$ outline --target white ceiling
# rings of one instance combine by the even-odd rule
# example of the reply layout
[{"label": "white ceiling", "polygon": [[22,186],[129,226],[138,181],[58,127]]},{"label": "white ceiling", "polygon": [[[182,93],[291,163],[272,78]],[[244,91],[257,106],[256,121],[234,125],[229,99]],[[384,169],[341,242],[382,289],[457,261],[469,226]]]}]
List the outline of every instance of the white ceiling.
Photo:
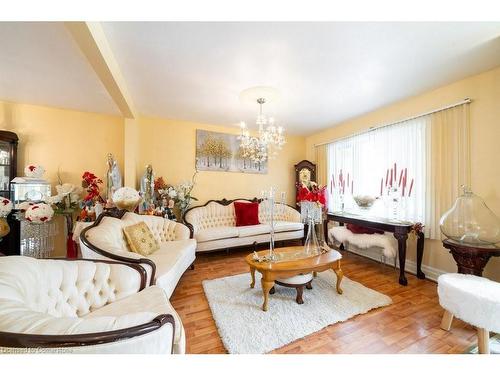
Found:
[{"label": "white ceiling", "polygon": [[[495,67],[500,65],[500,23],[201,23],[171,23],[105,22],[103,27],[122,72],[134,103],[140,113],[145,115],[227,125],[235,124],[242,120],[252,123],[258,107],[241,103],[238,98],[241,91],[255,85],[273,86],[281,92],[281,102],[263,109],[272,114],[292,133],[307,134],[394,102]],[[0,62],[0,99],[4,99],[115,114],[117,109],[62,24],[0,24],[1,57]]]},{"label": "white ceiling", "polygon": [[41,23],[31,22],[0,22],[0,100],[50,106],[102,113],[119,114],[118,109],[88,62],[62,23],[45,22]]}]

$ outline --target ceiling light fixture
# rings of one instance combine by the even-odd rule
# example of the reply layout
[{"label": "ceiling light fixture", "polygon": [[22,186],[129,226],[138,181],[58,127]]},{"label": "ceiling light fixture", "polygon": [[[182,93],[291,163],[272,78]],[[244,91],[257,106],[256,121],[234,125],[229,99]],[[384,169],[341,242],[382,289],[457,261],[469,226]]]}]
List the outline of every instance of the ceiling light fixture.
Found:
[{"label": "ceiling light fixture", "polygon": [[276,90],[268,87],[254,87],[241,92],[240,99],[245,100],[254,100],[259,106],[259,113],[256,119],[256,124],[258,127],[258,136],[251,136],[248,128],[245,122],[241,121],[240,126],[241,133],[239,137],[241,150],[242,148],[243,157],[248,158],[257,163],[262,163],[276,156],[286,142],[284,135],[284,130],[283,126],[277,126],[274,118],[264,115],[263,110],[263,105],[276,99],[278,97]]}]

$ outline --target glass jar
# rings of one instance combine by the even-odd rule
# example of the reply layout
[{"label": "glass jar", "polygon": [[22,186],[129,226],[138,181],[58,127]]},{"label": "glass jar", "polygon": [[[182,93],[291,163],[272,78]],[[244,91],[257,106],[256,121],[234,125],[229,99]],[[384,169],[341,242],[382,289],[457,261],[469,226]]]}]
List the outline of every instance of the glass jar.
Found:
[{"label": "glass jar", "polygon": [[452,208],[443,215],[440,220],[440,228],[443,235],[452,240],[466,244],[477,245],[492,245],[500,242],[500,218],[488,208],[483,199],[473,193],[469,188],[462,186],[463,190],[463,194],[457,198]]}]

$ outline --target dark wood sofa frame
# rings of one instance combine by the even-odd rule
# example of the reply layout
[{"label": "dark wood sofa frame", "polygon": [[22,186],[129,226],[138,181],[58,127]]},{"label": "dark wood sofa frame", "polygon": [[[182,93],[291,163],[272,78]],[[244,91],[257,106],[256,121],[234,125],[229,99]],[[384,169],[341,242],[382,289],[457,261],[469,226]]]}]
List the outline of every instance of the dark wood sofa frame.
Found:
[{"label": "dark wood sofa frame", "polygon": [[[77,347],[95,345],[110,343],[124,340],[147,334],[159,329],[166,324],[172,324],[172,349],[173,351],[175,332],[175,321],[173,315],[169,314],[162,314],[155,317],[152,321],[138,325],[117,330],[82,334],[58,335],[32,334],[26,334],[0,331],[0,346],[11,348],[62,348]],[[138,292],[146,288],[146,271],[141,265],[125,262],[121,262],[105,260],[87,259],[73,259],[57,258],[58,261],[88,261],[97,263],[118,264],[125,265],[135,270],[140,274],[141,282]]]}]

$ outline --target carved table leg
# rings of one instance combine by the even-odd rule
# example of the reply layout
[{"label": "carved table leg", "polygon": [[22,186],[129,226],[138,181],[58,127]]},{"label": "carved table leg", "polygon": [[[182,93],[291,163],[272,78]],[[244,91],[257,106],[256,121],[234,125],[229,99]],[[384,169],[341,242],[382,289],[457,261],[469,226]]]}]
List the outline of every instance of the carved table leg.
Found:
[{"label": "carved table leg", "polygon": [[297,304],[303,304],[304,302],[302,296],[303,298],[303,294],[304,286],[302,285],[297,287],[296,288],[297,293],[296,300]]},{"label": "carved table leg", "polygon": [[470,274],[478,276],[482,276],[483,271],[491,256],[490,254],[481,254],[467,253],[467,251],[462,251],[459,249],[453,249],[450,251],[457,264],[458,273],[466,274]]},{"label": "carved table leg", "polygon": [[250,286],[250,288],[254,288],[255,284],[255,270],[256,272],[255,268],[251,267],[250,266],[251,281],[252,279]]},{"label": "carved table leg", "polygon": [[306,285],[306,289],[310,290],[313,289],[312,286],[312,281],[309,281]]},{"label": "carved table leg", "polygon": [[274,285],[274,281],[264,280],[264,276],[261,281],[262,285],[262,289],[264,298],[263,306],[262,307],[263,311],[268,311],[268,304],[269,296],[269,292],[272,288]]},{"label": "carved table leg", "polygon": [[418,233],[417,246],[417,277],[420,279],[425,279],[425,275],[422,271],[421,269],[423,257],[424,247],[424,235],[423,231]]},{"label": "carved table leg", "polygon": [[398,250],[400,270],[399,283],[405,287],[408,283],[405,274],[406,247],[406,242],[408,237],[408,233],[407,232],[401,233],[395,232],[394,235],[398,242]]},{"label": "carved table leg", "polygon": [[337,277],[336,285],[336,289],[338,294],[343,294],[343,292],[340,286],[343,276],[343,272],[340,267],[340,262],[333,267],[333,269]]}]

